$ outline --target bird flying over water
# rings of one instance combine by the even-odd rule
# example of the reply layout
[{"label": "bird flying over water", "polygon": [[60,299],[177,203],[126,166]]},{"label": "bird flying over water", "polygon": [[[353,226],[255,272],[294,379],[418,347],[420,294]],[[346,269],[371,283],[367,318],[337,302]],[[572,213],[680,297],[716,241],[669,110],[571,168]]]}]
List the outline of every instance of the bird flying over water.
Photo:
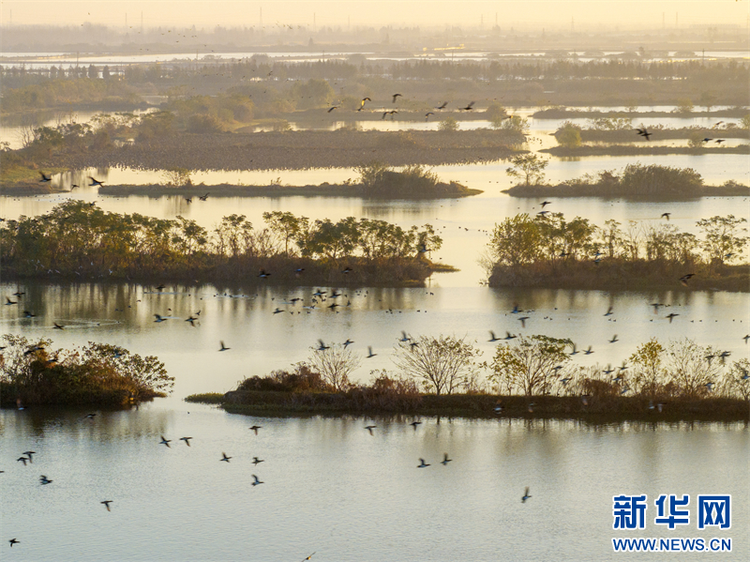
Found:
[{"label": "bird flying over water", "polygon": [[472,101],[465,107],[461,108],[461,110],[465,111],[469,111],[473,109],[473,105],[476,103],[473,101]]},{"label": "bird flying over water", "polygon": [[670,212],[666,212],[661,215],[661,218],[665,218],[666,220],[670,220],[671,213]]},{"label": "bird flying over water", "polygon": [[399,93],[397,93],[392,95],[392,103],[395,103],[398,97],[402,97],[403,96]]},{"label": "bird flying over water", "polygon": [[89,175],[89,179],[90,179],[92,183],[91,182],[90,186],[103,186],[104,182],[102,181],[97,180],[94,178],[90,176]]},{"label": "bird flying over water", "polygon": [[45,175],[44,172],[40,171],[39,172],[39,173],[41,176],[40,182],[50,182],[52,178],[50,177],[52,176]]},{"label": "bird flying over water", "polygon": [[373,431],[371,431],[377,427],[376,425],[367,425],[369,426],[365,426],[365,430],[366,428],[370,434],[371,435],[373,435]]},{"label": "bird flying over water", "polygon": [[447,100],[446,102],[443,102],[440,106],[436,107],[436,109],[441,110],[445,108],[448,104]]},{"label": "bird flying over water", "polygon": [[637,134],[647,139],[645,140],[650,140],[650,135],[651,137],[652,133],[649,133],[646,128],[642,125],[641,128],[636,128]]}]

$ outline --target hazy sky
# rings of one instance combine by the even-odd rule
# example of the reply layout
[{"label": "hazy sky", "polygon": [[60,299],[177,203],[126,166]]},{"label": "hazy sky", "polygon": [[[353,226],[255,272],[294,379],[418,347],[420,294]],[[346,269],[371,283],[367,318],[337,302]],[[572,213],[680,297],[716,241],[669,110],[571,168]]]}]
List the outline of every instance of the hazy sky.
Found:
[{"label": "hazy sky", "polygon": [[55,24],[78,25],[86,22],[114,26],[139,26],[142,12],[145,27],[170,26],[191,26],[211,28],[217,25],[232,26],[258,26],[262,7],[262,23],[267,26],[278,24],[307,25],[328,26],[416,25],[429,26],[453,24],[494,26],[496,16],[501,27],[559,26],[569,30],[572,18],[577,29],[582,30],[595,24],[652,27],[662,27],[662,21],[667,28],[714,24],[747,24],[750,5],[749,0],[692,0],[670,1],[648,0],[598,0],[578,1],[560,0],[488,1],[346,0],[327,2],[317,0],[260,2],[252,1],[158,0],[149,2],[108,0],[73,1],[67,0],[0,1],[2,24]]}]

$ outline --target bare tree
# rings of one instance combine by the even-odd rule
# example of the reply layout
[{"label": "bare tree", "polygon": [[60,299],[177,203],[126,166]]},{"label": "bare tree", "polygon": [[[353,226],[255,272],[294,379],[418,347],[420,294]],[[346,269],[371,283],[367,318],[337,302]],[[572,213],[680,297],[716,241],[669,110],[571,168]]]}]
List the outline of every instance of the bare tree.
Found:
[{"label": "bare tree", "polygon": [[452,394],[455,390],[468,387],[472,384],[473,376],[472,368],[475,364],[473,359],[481,353],[471,343],[467,343],[464,338],[459,339],[454,336],[442,336],[436,337],[421,336],[416,339],[411,338],[407,341],[400,341],[396,348],[394,363],[408,376],[421,381],[426,388],[434,391],[437,395],[446,394]]},{"label": "bare tree", "polygon": [[360,357],[354,353],[351,349],[346,346],[336,344],[324,349],[315,347],[311,348],[313,352],[308,360],[307,364],[312,370],[316,371],[320,374],[324,381],[332,386],[338,391],[342,391],[348,389],[350,385],[349,375],[360,365],[361,361]]},{"label": "bare tree", "polygon": [[723,368],[720,352],[710,347],[701,347],[688,338],[670,342],[668,349],[668,364],[666,370],[670,377],[670,382],[677,387],[680,394],[684,396],[705,396],[711,394],[713,385],[717,383]]}]

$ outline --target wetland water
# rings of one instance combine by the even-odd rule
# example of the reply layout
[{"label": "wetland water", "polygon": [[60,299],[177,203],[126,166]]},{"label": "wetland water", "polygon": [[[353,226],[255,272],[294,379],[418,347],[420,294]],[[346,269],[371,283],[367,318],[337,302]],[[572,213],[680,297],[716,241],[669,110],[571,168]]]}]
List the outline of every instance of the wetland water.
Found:
[{"label": "wetland water", "polygon": [[[301,560],[315,551],[314,560],[490,561],[495,560],[620,560],[625,555],[613,552],[612,538],[651,537],[731,537],[733,552],[715,555],[722,560],[743,560],[748,550],[748,430],[744,424],[622,424],[604,427],[559,421],[425,419],[415,432],[405,419],[334,418],[276,419],[230,415],[205,406],[167,402],[143,406],[136,412],[99,412],[93,421],[84,418],[87,411],[0,411],[0,453],[3,535],[21,540],[21,544],[3,550],[3,561],[72,560],[80,561]],[[699,493],[732,494],[732,529],[698,531],[692,514],[691,524],[674,530],[655,524],[653,500],[665,493],[689,494],[692,507]],[[649,502],[645,531],[613,530],[613,495],[647,494]],[[685,560],[685,553],[639,554],[639,560]],[[35,450],[34,463],[24,467],[14,459],[25,450]],[[363,427],[370,422],[378,426],[371,437]],[[44,474],[54,482],[42,487],[38,474]],[[162,435],[172,441],[171,449],[159,444]],[[190,448],[178,439],[182,436],[193,437]],[[99,502],[113,499],[110,513]],[[520,502],[526,485],[532,498]],[[447,451],[452,461],[444,466],[440,462]],[[255,473],[264,484],[250,486]],[[219,462],[223,452],[232,458],[229,463]],[[247,427],[261,425],[257,437]],[[419,470],[419,457],[431,465]],[[265,462],[254,467],[255,455]]]},{"label": "wetland water", "polygon": [[[83,417],[92,410],[59,412],[42,409],[0,410],[0,488],[3,540],[17,537],[22,544],[3,549],[3,560],[300,560],[316,551],[312,560],[616,560],[610,539],[634,537],[731,537],[734,552],[717,555],[722,560],[746,560],[748,551],[749,444],[746,424],[629,424],[594,426],[566,421],[470,420],[425,419],[416,432],[407,424],[411,419],[317,418],[264,419],[235,415],[181,400],[190,393],[231,390],[243,377],[266,374],[306,359],[319,338],[329,344],[350,338],[361,356],[370,345],[378,356],[363,360],[352,379],[368,381],[371,369],[395,369],[389,356],[402,330],[413,335],[465,334],[491,360],[488,330],[572,338],[581,349],[591,345],[595,353],[573,358],[580,366],[619,364],[652,336],[663,342],[684,337],[731,352],[731,360],[748,356],[742,337],[750,331],[750,300],[747,293],[666,291],[655,293],[510,289],[480,287],[484,272],[478,262],[494,223],[521,212],[537,213],[541,200],[512,198],[499,192],[510,185],[503,162],[485,165],[435,167],[442,181],[455,180],[486,191],[478,197],[423,202],[314,197],[210,198],[189,204],[180,196],[103,198],[92,187],[43,197],[0,198],[0,216],[39,215],[71,196],[93,202],[108,211],[172,218],[181,214],[211,229],[223,216],[239,212],[260,228],[264,211],[282,210],[316,219],[351,216],[383,219],[403,225],[432,223],[444,239],[443,248],[430,257],[461,268],[459,272],[433,275],[425,289],[345,288],[349,307],[304,309],[289,302],[299,296],[310,306],[315,288],[261,287],[169,286],[161,294],[141,285],[100,283],[70,284],[11,283],[0,278],[0,296],[26,291],[20,305],[0,307],[0,333],[19,333],[31,339],[51,336],[55,347],[72,347],[95,341],[121,345],[140,355],[157,355],[176,379],[174,395],[128,412],[98,412],[93,422]],[[695,220],[716,215],[750,215],[748,198],[721,197],[664,203],[583,198],[554,200],[550,209],[603,224],[608,218],[653,222],[668,210],[680,230],[695,232]],[[551,182],[638,162],[693,167],[711,184],[733,179],[747,183],[750,174],[746,156],[703,155],[644,158],[585,158],[571,163],[553,159],[547,175]],[[732,530],[697,531],[693,506],[691,526],[671,531],[653,523],[655,498],[662,494],[689,494],[694,507],[697,493],[733,494]],[[277,177],[293,186],[356,178],[354,169],[195,174],[197,181],[266,184]],[[613,495],[649,494],[646,531],[623,533],[612,530]],[[61,177],[69,184],[91,174],[112,184],[160,182],[160,172],[112,169],[83,171]],[[671,324],[648,305],[657,300],[681,315]],[[684,553],[639,555],[646,560],[685,560]],[[511,312],[515,304],[529,312],[525,330]],[[15,460],[26,449],[38,452],[27,468]],[[200,309],[202,318],[195,328],[183,320]],[[379,426],[372,438],[363,427],[369,422]],[[255,423],[264,427],[256,438],[247,428]],[[41,473],[54,481],[48,487],[38,484]],[[158,443],[162,435],[174,441],[169,449]],[[454,460],[445,467],[439,463],[446,451]],[[194,437],[190,449],[178,440],[182,436]],[[417,470],[420,456],[433,466]],[[114,499],[110,513],[98,502]],[[520,503],[526,485],[533,498]],[[155,324],[153,314],[173,317]],[[233,457],[230,463],[219,462],[222,452]],[[23,318],[23,309],[34,311],[36,318]],[[231,349],[218,354],[220,339]],[[252,488],[252,474],[265,483]],[[253,467],[253,455],[266,461]],[[53,321],[66,326],[53,331]]]}]

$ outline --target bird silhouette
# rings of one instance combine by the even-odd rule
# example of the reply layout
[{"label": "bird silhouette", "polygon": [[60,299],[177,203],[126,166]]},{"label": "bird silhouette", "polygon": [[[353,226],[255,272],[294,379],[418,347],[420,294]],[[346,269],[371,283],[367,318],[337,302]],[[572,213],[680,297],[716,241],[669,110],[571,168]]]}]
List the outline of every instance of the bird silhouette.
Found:
[{"label": "bird silhouette", "polygon": [[464,107],[460,109],[464,111],[469,111],[473,109],[473,105],[476,103],[473,101],[472,101],[465,107]]},{"label": "bird silhouette", "polygon": [[258,435],[258,430],[263,427],[262,426],[254,425],[253,426],[249,428],[249,429],[254,431],[255,435]]},{"label": "bird silhouette", "polygon": [[506,332],[506,337],[503,339],[508,340],[509,340],[517,338],[517,336],[516,335],[512,335],[510,332]]},{"label": "bird silhouette", "polygon": [[327,113],[331,113],[331,112],[339,107],[340,106],[334,106],[330,107],[327,111]]},{"label": "bird silhouette", "polygon": [[161,439],[160,444],[164,444],[165,445],[169,448],[171,448],[172,447],[168,444],[172,441],[171,440],[167,440],[164,436],[161,436]]},{"label": "bird silhouette", "polygon": [[208,196],[209,198],[209,193],[207,193],[202,196],[199,196],[199,200],[202,201],[207,201]]},{"label": "bird silhouette", "polygon": [[661,218],[665,218],[666,220],[670,220],[671,213],[670,212],[666,212],[661,215]]},{"label": "bird silhouette", "polygon": [[18,538],[14,538],[9,540],[10,546],[12,548],[14,544],[19,544],[20,542],[20,541],[16,539]]},{"label": "bird silhouette", "polygon": [[225,346],[224,342],[222,341],[220,341],[220,346],[221,346],[219,350],[221,352],[232,349],[230,348]]},{"label": "bird silhouette", "polygon": [[264,483],[264,482],[259,480],[259,478],[254,474],[252,474],[253,480],[254,481],[250,484],[253,486],[259,485]]},{"label": "bird silhouette", "polygon": [[522,323],[522,327],[525,328],[525,321],[529,319],[529,317],[525,316],[523,317],[519,317],[518,320]]},{"label": "bird silhouette", "polygon": [[669,323],[671,324],[673,319],[680,315],[677,313],[671,313],[665,317],[669,319]]},{"label": "bird silhouette", "polygon": [[45,475],[41,475],[40,480],[41,485],[45,485],[49,484],[53,482],[53,480],[48,479]]},{"label": "bird silhouette", "polygon": [[684,286],[688,286],[687,281],[692,278],[695,274],[694,273],[690,273],[683,276],[679,279],[680,283]]},{"label": "bird silhouette", "polygon": [[41,176],[40,182],[50,182],[52,178],[50,177],[52,176],[45,175],[44,172],[40,171],[39,172],[39,173]]},{"label": "bird silhouette", "polygon": [[448,104],[447,100],[446,102],[444,102],[439,106],[436,107],[436,109],[441,110],[445,108]]},{"label": "bird silhouette", "polygon": [[398,97],[402,97],[403,96],[399,93],[397,93],[392,95],[392,103],[395,103]]},{"label": "bird silhouette", "polygon": [[416,420],[410,423],[410,424],[416,432],[416,430],[418,425],[419,425],[423,422],[419,421],[416,421]]},{"label": "bird silhouette", "polygon": [[28,461],[31,460],[26,457],[22,456],[16,460],[18,461],[16,462],[22,462],[24,466],[26,466]]},{"label": "bird silhouette", "polygon": [[330,349],[330,346],[326,346],[322,340],[320,338],[318,341],[319,345],[317,349],[317,351],[324,351]]},{"label": "bird silhouette", "polygon": [[444,458],[441,462],[444,466],[448,464],[447,463],[452,461],[453,460],[449,458],[447,453],[444,453]]},{"label": "bird silhouette", "polygon": [[613,308],[611,305],[608,309],[608,311],[603,315],[605,316],[609,316],[613,314]]},{"label": "bird silhouette", "polygon": [[525,503],[526,500],[532,497],[529,493],[529,487],[526,487],[525,490],[524,494],[522,498],[522,503]]},{"label": "bird silhouette", "polygon": [[369,426],[365,426],[365,430],[366,428],[370,434],[371,435],[373,435],[373,431],[371,431],[377,427],[376,425],[367,425]]},{"label": "bird silhouette", "polygon": [[265,462],[263,459],[259,459],[259,457],[255,456],[253,459],[252,463],[255,465]]},{"label": "bird silhouette", "polygon": [[541,203],[541,207],[543,210],[545,206],[551,204],[551,201],[548,201],[546,200]]},{"label": "bird silhouette", "polygon": [[501,338],[496,337],[495,333],[494,332],[490,330],[489,332],[491,337],[490,338],[488,341],[490,342],[494,342],[499,340]]},{"label": "bird silhouette", "polygon": [[113,500],[106,500],[99,502],[102,504],[104,504],[107,510],[107,511],[111,511],[110,506],[111,503],[113,503]]},{"label": "bird silhouette", "polygon": [[57,323],[58,322],[53,322],[53,329],[63,330],[64,328],[64,326]]},{"label": "bird silhouette", "polygon": [[647,139],[645,140],[650,140],[650,135],[651,137],[652,133],[649,133],[646,128],[642,125],[641,128],[637,128],[636,130],[638,135],[642,136]]},{"label": "bird silhouette", "polygon": [[228,457],[223,451],[222,454],[222,458],[220,459],[220,463],[221,461],[226,462],[230,462],[230,459],[233,457]]},{"label": "bird silhouette", "polygon": [[368,346],[368,356],[367,354],[366,358],[371,358],[377,355],[378,354],[373,353],[373,350],[371,346]]},{"label": "bird silhouette", "polygon": [[190,439],[192,439],[192,437],[182,437],[179,439],[185,441],[186,445],[189,446],[190,446]]},{"label": "bird silhouette", "polygon": [[90,176],[89,175],[89,179],[90,179],[92,183],[91,182],[90,186],[103,186],[104,182],[102,181],[97,180],[94,178]]},{"label": "bird silhouette", "polygon": [[610,341],[609,339],[609,343],[614,343],[618,341],[618,337],[616,333]]},{"label": "bird silhouette", "polygon": [[416,468],[422,468],[430,466],[430,464],[426,463],[424,459],[422,458],[420,458],[420,464],[416,466],[418,467]]}]

